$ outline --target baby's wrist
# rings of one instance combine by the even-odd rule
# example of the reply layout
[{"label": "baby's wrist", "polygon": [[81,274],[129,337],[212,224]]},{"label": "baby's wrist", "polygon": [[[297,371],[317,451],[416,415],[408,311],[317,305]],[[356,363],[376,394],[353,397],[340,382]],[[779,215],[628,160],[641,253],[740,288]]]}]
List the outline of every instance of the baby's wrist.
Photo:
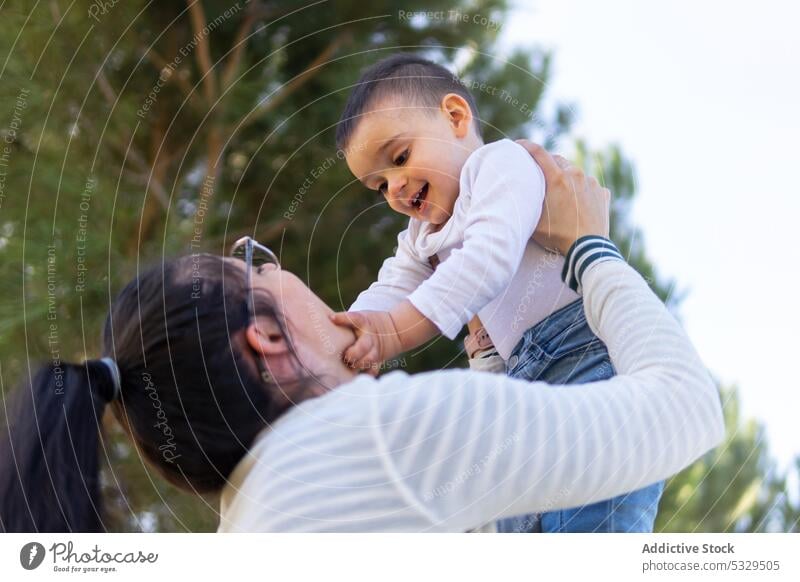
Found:
[{"label": "baby's wrist", "polygon": [[381,357],[382,355],[383,362],[396,356],[403,352],[404,348],[401,335],[398,330],[396,318],[391,311],[386,312],[389,330],[384,331],[384,335],[385,339],[382,341],[383,347]]},{"label": "baby's wrist", "polygon": [[389,312],[398,346],[398,351],[396,355],[414,348],[438,335],[438,328],[418,310],[407,298]]}]

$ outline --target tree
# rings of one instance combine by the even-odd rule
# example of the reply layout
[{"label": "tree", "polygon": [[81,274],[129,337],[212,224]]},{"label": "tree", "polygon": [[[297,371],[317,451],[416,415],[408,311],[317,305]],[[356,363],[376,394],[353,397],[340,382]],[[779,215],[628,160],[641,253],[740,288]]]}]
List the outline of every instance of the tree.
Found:
[{"label": "tree", "polygon": [[656,527],[656,531],[689,532],[741,532],[796,531],[798,510],[796,497],[792,500],[787,493],[786,476],[779,472],[774,461],[769,457],[764,427],[753,420],[742,420],[736,388],[721,390],[727,434],[725,442],[669,481],[662,499]]},{"label": "tree", "polygon": [[[655,530],[667,532],[722,532],[791,531],[798,528],[798,495],[793,498],[787,494],[787,476],[780,473],[774,461],[769,456],[764,427],[754,420],[742,420],[737,388],[720,388],[720,397],[723,404],[727,437],[724,443],[668,481],[660,504]],[[682,294],[675,292],[676,281],[662,278],[646,254],[643,235],[630,221],[630,211],[636,192],[636,178],[632,163],[625,158],[619,147],[611,146],[604,151],[592,151],[583,140],[576,140],[576,159],[588,174],[596,176],[612,192],[611,237],[617,244],[626,258],[648,282],[655,293],[678,315]]]},{"label": "tree", "polygon": [[[18,104],[7,117],[0,204],[1,291],[8,300],[0,308],[1,383],[12,387],[37,361],[51,359],[78,361],[97,354],[101,326],[113,294],[143,266],[165,255],[202,251],[221,253],[246,232],[279,249],[283,264],[299,273],[332,305],[344,308],[373,277],[378,258],[389,252],[399,223],[352,181],[334,146],[334,128],[348,91],[363,66],[392,51],[417,50],[447,64],[462,57],[475,77],[518,79],[531,96],[541,94],[542,81],[529,75],[547,60],[536,53],[525,74],[500,60],[475,58],[477,46],[490,55],[498,28],[450,17],[457,11],[501,20],[506,6],[502,0],[372,2],[367,13],[362,2],[340,0],[303,5],[283,0],[241,2],[210,0],[179,3],[126,2],[24,3],[17,0],[4,4],[3,17],[8,33],[0,40],[6,59],[0,90],[7,103]],[[203,504],[177,494],[148,472],[136,451],[117,438],[105,480],[118,529],[212,529],[216,503]],[[439,342],[410,360],[409,368],[437,367],[459,355],[457,347]]]},{"label": "tree", "polygon": [[[320,1],[306,5],[286,0],[151,2],[136,0],[121,2],[28,3],[12,0],[1,8],[7,33],[0,37],[5,63],[0,71],[0,94],[9,106],[0,124],[0,289],[5,300],[0,306],[0,384],[4,393],[38,361],[52,359],[76,361],[97,355],[101,325],[115,292],[144,266],[165,256],[202,251],[222,253],[242,234],[251,234],[278,250],[283,264],[300,275],[333,307],[344,309],[373,279],[383,257],[389,255],[404,221],[354,181],[334,147],[335,125],[347,94],[362,67],[396,50],[417,51],[452,67],[475,92],[487,139],[533,137],[550,148],[570,133],[573,115],[565,104],[545,115],[541,101],[550,71],[551,55],[542,50],[516,51],[505,60],[494,56],[498,30],[507,12],[505,0],[376,0],[368,6],[353,0]],[[112,518],[110,530],[202,531],[216,528],[218,500],[180,494],[153,474],[114,426],[109,424],[112,444],[103,484]],[[616,195],[613,236],[663,298],[671,297],[672,283],[661,283],[645,255],[639,232],[628,224],[627,211],[635,192],[631,166],[617,149],[595,154],[579,144],[577,158],[598,165]],[[460,343],[437,339],[402,360],[409,371],[465,365]]]},{"label": "tree", "polygon": [[[775,463],[770,459],[766,443],[764,427],[752,419],[742,421],[737,390],[720,388],[720,396],[723,403],[727,437],[723,444],[668,481],[660,504],[655,530],[667,532],[786,531],[791,527],[791,515],[796,509],[786,492],[786,478],[778,473]],[[578,139],[576,143],[575,159],[589,175],[595,176],[612,191],[611,236],[627,259],[647,281],[655,293],[678,315],[682,294],[676,292],[676,280],[663,278],[647,256],[642,231],[630,222],[631,207],[636,195],[636,178],[633,164],[625,158],[619,147],[613,145],[602,151],[592,151],[585,141]],[[785,516],[778,515],[781,507]]]}]

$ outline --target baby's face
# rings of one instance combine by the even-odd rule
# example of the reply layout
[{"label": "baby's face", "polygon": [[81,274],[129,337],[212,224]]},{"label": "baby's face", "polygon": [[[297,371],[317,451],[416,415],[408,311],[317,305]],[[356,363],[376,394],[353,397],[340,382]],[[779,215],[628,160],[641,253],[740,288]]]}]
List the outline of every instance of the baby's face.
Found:
[{"label": "baby's face", "polygon": [[392,209],[413,218],[440,226],[450,218],[459,192],[459,179],[461,170],[468,156],[482,144],[473,127],[471,114],[467,105],[467,118],[461,118],[445,105],[438,110],[401,103],[399,99],[388,98],[364,114],[356,126],[345,153],[346,162],[354,175],[369,188],[381,192]]}]

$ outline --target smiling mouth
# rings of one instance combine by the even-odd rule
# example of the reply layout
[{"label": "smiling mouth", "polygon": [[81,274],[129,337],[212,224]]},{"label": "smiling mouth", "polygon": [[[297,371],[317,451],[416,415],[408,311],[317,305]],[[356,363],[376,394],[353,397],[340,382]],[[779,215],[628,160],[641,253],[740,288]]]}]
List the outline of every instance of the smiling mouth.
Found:
[{"label": "smiling mouth", "polygon": [[416,193],[411,202],[412,207],[416,208],[417,210],[421,210],[422,208],[428,192],[428,183],[427,183]]}]

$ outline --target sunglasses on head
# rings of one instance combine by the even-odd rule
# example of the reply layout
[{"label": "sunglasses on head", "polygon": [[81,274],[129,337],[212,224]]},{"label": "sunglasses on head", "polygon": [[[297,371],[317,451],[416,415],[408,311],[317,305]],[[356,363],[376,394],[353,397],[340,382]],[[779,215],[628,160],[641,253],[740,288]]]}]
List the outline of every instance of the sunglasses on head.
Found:
[{"label": "sunglasses on head", "polygon": [[[231,247],[230,255],[245,262],[246,269],[247,301],[250,321],[255,320],[255,308],[252,290],[252,272],[253,266],[258,267],[267,264],[275,264],[280,270],[280,263],[274,252],[251,237],[246,236],[237,240]],[[275,382],[260,357],[256,358],[259,371],[263,381],[269,383]]]}]

